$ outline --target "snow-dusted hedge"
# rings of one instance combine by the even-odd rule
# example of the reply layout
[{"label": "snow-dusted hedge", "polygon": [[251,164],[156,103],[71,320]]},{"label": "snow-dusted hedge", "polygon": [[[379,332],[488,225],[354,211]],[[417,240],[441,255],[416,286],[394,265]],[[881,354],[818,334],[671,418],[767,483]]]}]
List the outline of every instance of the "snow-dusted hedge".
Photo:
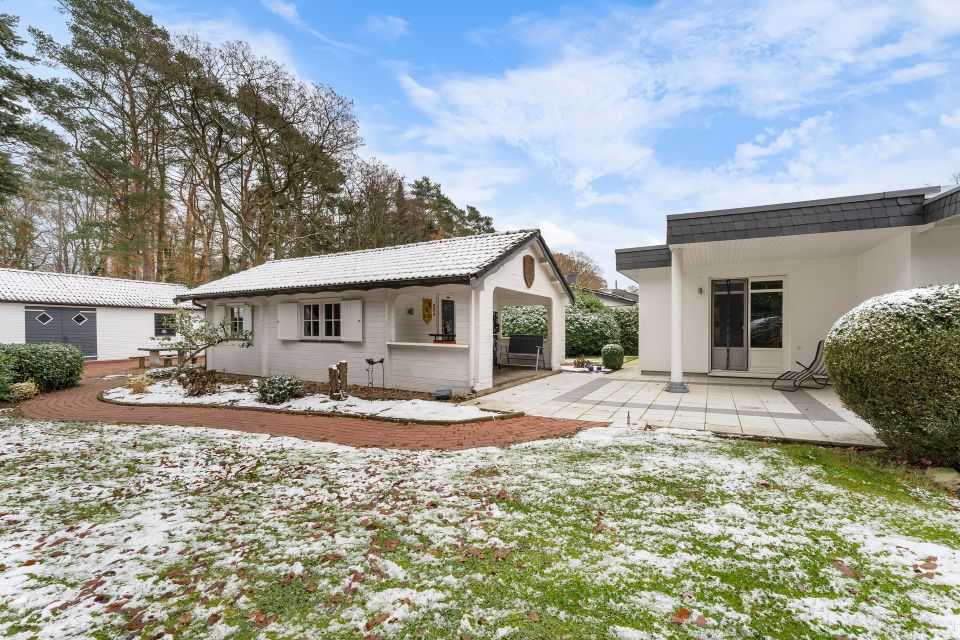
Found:
[{"label": "snow-dusted hedge", "polygon": [[506,336],[515,335],[547,335],[547,309],[542,306],[511,306],[502,308],[500,318],[502,335]]},{"label": "snow-dusted hedge", "polygon": [[6,353],[0,350],[0,402],[11,400],[10,391],[10,387],[15,381],[15,373],[13,359]]},{"label": "snow-dusted hedge", "polygon": [[638,333],[639,325],[638,306],[619,307],[613,308],[613,316],[618,326],[619,338],[619,343],[623,348],[625,355],[638,356]]},{"label": "snow-dusted hedge", "polygon": [[260,401],[269,404],[279,404],[303,395],[304,390],[302,381],[295,376],[283,374],[266,378],[260,384],[258,388],[258,397]]},{"label": "snow-dusted hedge", "polygon": [[624,350],[620,344],[608,344],[602,347],[601,355],[603,366],[608,369],[615,371],[622,368],[624,361]]},{"label": "snow-dusted hedge", "polygon": [[960,284],[951,284],[901,291],[876,297],[863,303],[839,319],[826,339],[825,360],[837,393],[846,405],[875,428],[879,437],[894,451],[911,460],[926,458],[942,465],[955,466],[960,464]]},{"label": "snow-dusted hedge", "polygon": [[592,312],[576,306],[568,306],[566,310],[565,324],[566,328],[566,350],[567,356],[587,355],[595,355],[600,353],[604,345],[618,342],[619,332],[618,327],[612,312]]},{"label": "snow-dusted hedge", "polygon": [[84,367],[84,359],[79,349],[73,345],[58,343],[39,343],[35,344],[0,344],[0,350],[10,357],[14,366],[14,382],[35,381],[42,392],[46,392],[73,386],[79,383]]}]

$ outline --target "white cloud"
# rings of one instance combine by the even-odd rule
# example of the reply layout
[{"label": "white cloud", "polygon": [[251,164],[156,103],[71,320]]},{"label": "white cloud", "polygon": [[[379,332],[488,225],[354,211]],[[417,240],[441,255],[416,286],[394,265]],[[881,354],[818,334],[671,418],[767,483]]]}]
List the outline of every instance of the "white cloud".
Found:
[{"label": "white cloud", "polygon": [[298,6],[293,2],[286,0],[261,0],[262,5],[268,10],[281,18],[295,28],[311,35],[330,47],[357,53],[361,50],[354,45],[330,38],[308,24],[299,14]]},{"label": "white cloud", "polygon": [[409,35],[409,22],[399,17],[390,15],[373,15],[368,17],[365,23],[365,29],[372,34],[386,41],[393,43],[405,36]]},{"label": "white cloud", "polygon": [[945,113],[940,116],[940,124],[944,126],[955,130],[960,131],[960,109],[956,109],[952,114],[947,114]]}]

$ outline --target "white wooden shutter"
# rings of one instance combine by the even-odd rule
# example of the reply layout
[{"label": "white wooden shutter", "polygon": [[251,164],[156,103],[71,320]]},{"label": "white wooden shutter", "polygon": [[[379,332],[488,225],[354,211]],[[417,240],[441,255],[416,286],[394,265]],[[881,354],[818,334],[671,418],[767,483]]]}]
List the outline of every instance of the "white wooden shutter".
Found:
[{"label": "white wooden shutter", "polygon": [[299,305],[296,303],[280,303],[278,306],[278,340],[294,341],[299,339],[299,328],[298,315]]},{"label": "white wooden shutter", "polygon": [[363,327],[362,300],[343,300],[341,303],[341,340],[345,342],[362,342],[363,338]]},{"label": "white wooden shutter", "polygon": [[253,306],[249,305],[243,305],[243,327],[244,331],[247,331],[252,333],[254,328],[253,323]]}]

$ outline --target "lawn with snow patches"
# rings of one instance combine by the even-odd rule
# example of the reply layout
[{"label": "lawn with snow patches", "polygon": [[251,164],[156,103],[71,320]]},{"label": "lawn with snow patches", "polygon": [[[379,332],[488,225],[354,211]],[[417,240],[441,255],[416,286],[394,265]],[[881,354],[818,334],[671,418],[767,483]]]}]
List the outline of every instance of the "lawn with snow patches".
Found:
[{"label": "lawn with snow patches", "polygon": [[476,407],[426,400],[369,400],[353,397],[338,402],[323,394],[316,394],[293,399],[279,404],[270,404],[259,401],[256,393],[248,391],[241,384],[222,384],[218,393],[199,396],[187,396],[182,386],[174,381],[166,380],[151,384],[144,393],[138,394],[126,387],[119,387],[102,392],[105,399],[124,404],[198,405],[244,407],[371,416],[401,420],[415,420],[433,422],[457,422],[497,416],[496,412],[486,411]]},{"label": "lawn with snow patches", "polygon": [[886,467],[879,455],[734,441],[679,432],[602,428],[585,431],[574,438],[459,452],[412,452],[360,449],[261,435],[166,426],[65,425],[0,418],[0,636],[18,638],[417,638],[762,638],[960,638],[960,517],[957,501],[900,467]]}]

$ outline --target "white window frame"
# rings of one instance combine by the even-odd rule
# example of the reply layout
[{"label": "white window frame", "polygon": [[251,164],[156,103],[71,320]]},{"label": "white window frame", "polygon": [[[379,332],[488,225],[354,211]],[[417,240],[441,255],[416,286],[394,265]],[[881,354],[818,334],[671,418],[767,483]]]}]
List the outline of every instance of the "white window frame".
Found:
[{"label": "white window frame", "polygon": [[[321,336],[322,340],[331,341],[342,341],[342,334],[343,332],[341,299],[325,301],[323,305],[322,321]],[[327,334],[327,322],[334,323],[337,330],[337,335]],[[328,305],[331,309],[336,306],[336,318],[327,318]]]},{"label": "white window frame", "polygon": [[[323,321],[322,316],[323,302],[317,301],[306,301],[299,305],[299,332],[301,340],[314,341],[320,341],[323,329]],[[306,311],[307,307],[317,307],[317,315],[316,319],[311,318],[308,322],[316,322],[317,328],[317,335],[308,335],[306,331],[307,322]]]},{"label": "white window frame", "polygon": [[[747,341],[748,349],[757,351],[772,352],[776,352],[784,350],[787,344],[786,327],[787,318],[786,313],[787,300],[786,299],[786,280],[784,276],[765,276],[763,277],[752,277],[747,279],[747,317],[746,319],[748,328],[747,335]],[[757,289],[755,293],[781,293],[781,347],[777,348],[773,347],[757,347],[753,346],[751,322],[753,302],[753,295],[754,291],[751,285],[755,282],[773,282],[780,280],[781,284],[780,288],[766,289]]]},{"label": "white window frame", "polygon": [[[336,322],[340,323],[340,330],[341,336],[335,336],[327,335],[326,330],[327,326],[326,305],[334,304],[339,306],[343,302],[343,298],[326,298],[322,299],[303,300],[299,305],[299,330],[300,340],[306,341],[329,342],[342,342],[342,308],[341,311],[341,318],[336,319]],[[310,306],[319,306],[319,335],[315,336],[306,335],[304,330],[306,321],[304,314],[304,309]]]},{"label": "white window frame", "polygon": [[[234,337],[239,333],[246,331],[252,332],[252,306],[244,304],[227,304],[224,309],[224,316],[227,323],[227,327],[232,339],[239,339]],[[236,308],[240,310],[239,325],[239,332],[237,329],[235,319],[233,312]]]}]

